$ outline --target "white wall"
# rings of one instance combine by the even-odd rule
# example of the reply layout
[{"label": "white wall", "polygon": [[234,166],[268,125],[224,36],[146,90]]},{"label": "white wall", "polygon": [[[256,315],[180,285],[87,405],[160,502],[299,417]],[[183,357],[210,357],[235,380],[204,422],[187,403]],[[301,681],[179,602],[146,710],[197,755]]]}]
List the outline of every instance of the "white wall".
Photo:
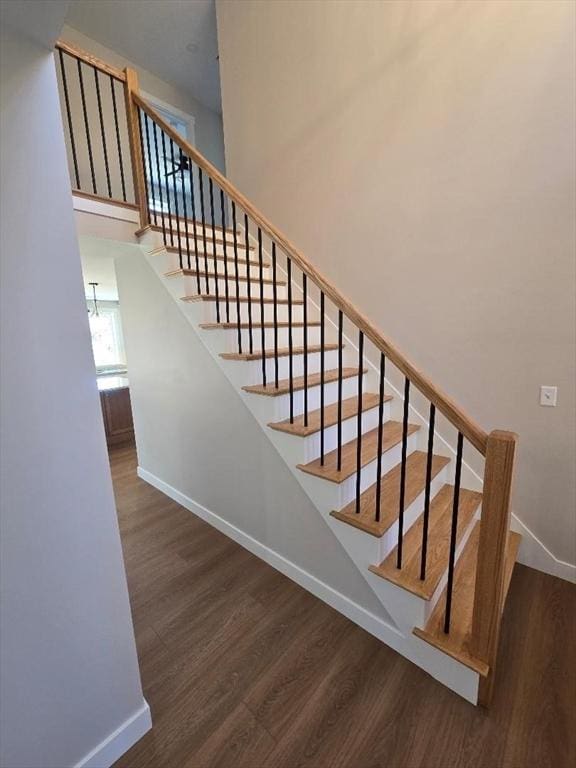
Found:
[{"label": "white wall", "polygon": [[[3,25],[1,44],[0,142],[2,171],[1,282],[1,580],[2,584],[0,658],[1,665],[0,764],[5,768],[63,768],[77,764],[134,715],[131,738],[136,738],[150,722],[141,687],[117,521],[93,363],[52,53]],[[119,752],[112,749],[88,765],[109,765]],[[131,741],[124,731],[120,738],[125,749]]]},{"label": "white wall", "polygon": [[[570,0],[426,0],[310,2],[217,2],[217,8],[227,175],[402,350],[486,429],[511,429],[520,435],[514,510],[559,560],[576,563],[576,433],[575,370],[576,318],[574,80],[576,5]],[[539,388],[542,384],[559,386],[558,408],[539,407]]]},{"label": "white wall", "polygon": [[364,579],[324,522],[316,509],[228,380],[214,361],[173,299],[141,254],[129,255],[125,249],[116,266],[130,381],[139,466],[179,492],[222,518],[246,534],[364,608],[390,622],[389,617]]}]

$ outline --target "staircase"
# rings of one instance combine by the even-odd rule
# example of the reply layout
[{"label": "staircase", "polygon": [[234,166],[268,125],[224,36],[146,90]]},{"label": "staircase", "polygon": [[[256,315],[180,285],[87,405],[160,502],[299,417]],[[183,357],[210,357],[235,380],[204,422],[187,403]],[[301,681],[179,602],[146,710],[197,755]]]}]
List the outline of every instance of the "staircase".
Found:
[{"label": "staircase", "polygon": [[[500,622],[520,538],[510,531],[510,499],[517,436],[499,430],[488,435],[408,361],[227,179],[170,127],[139,95],[134,72],[117,72],[63,43],[60,51],[123,82],[134,191],[142,225],[136,234],[146,259],[277,450],[394,622],[398,649],[453,690],[475,703],[488,704],[493,691]],[[463,456],[476,450],[484,460],[483,478],[475,473]],[[114,200],[108,173],[108,198]]]}]

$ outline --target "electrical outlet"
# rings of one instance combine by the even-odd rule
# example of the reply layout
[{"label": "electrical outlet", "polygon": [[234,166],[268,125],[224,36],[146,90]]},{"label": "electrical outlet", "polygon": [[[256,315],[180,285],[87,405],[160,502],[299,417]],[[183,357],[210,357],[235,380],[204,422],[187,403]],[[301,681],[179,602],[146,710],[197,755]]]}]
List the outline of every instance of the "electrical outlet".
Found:
[{"label": "electrical outlet", "polygon": [[541,386],[540,391],[540,405],[543,406],[555,407],[557,404],[557,386]]}]

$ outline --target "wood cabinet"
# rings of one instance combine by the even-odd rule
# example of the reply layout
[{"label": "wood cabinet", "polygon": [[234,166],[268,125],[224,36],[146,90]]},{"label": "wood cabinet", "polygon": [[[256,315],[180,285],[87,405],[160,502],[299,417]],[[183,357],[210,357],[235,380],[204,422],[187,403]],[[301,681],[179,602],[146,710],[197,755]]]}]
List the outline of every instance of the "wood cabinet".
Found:
[{"label": "wood cabinet", "polygon": [[129,389],[128,387],[103,390],[100,395],[107,442],[109,447],[123,443],[134,441],[134,432]]}]

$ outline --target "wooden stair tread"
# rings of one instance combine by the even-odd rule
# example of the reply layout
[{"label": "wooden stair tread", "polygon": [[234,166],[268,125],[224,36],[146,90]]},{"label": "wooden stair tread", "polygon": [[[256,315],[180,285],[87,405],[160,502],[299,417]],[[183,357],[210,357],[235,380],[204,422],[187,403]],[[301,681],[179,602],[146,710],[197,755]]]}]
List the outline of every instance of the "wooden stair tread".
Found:
[{"label": "wooden stair tread", "polygon": [[[352,525],[376,537],[381,537],[396,520],[398,516],[400,492],[401,464],[398,464],[382,477],[380,497],[380,521],[375,522],[376,496],[376,484],[372,485],[361,494],[360,501],[360,512],[356,514],[355,499],[342,509],[333,511],[331,515],[342,521]],[[425,487],[427,453],[419,451],[414,451],[408,455],[406,465],[405,507],[409,506],[423,491]],[[432,479],[451,461],[446,457],[434,454],[432,464]]]},{"label": "wooden stair tread", "polygon": [[[477,522],[455,567],[450,630],[449,634],[444,633],[444,624],[446,593],[445,589],[424,629],[414,628],[413,632],[416,636],[432,645],[484,677],[488,675],[489,665],[481,659],[475,658],[471,651],[473,610],[476,575],[477,556],[481,523]],[[510,531],[506,556],[506,595],[509,584],[521,536]]]},{"label": "wooden stair tread", "polygon": [[[305,324],[304,322],[296,322],[280,321],[276,323],[269,321],[262,323],[254,321],[251,325],[253,329],[270,328],[293,328],[320,327],[320,321],[309,321]],[[207,323],[202,323],[198,326],[204,330],[235,329],[239,328],[237,322],[209,322]],[[250,324],[247,322],[241,322],[239,325],[240,329],[250,329]]]},{"label": "wooden stair tread", "polygon": [[[143,234],[149,229],[159,232],[163,231],[162,226],[150,223],[136,231],[136,236],[139,236]],[[202,222],[195,222],[191,218],[179,217],[181,223],[185,223],[193,229],[194,223],[196,223],[196,229],[203,227],[202,226]],[[221,233],[225,232],[231,236],[234,236],[234,228],[228,228],[224,229],[216,224],[214,230]],[[171,227],[167,224],[164,229],[168,232],[172,231],[175,235],[179,230],[182,234],[185,230],[180,230],[175,226]],[[242,234],[240,230],[237,230],[237,236],[241,236]],[[212,228],[211,224],[206,224],[206,227]],[[165,213],[165,218],[169,218],[169,215]],[[158,214],[159,218],[162,217]]]},{"label": "wooden stair tread", "polygon": [[[211,272],[207,273],[203,271],[197,273],[195,269],[179,268],[164,273],[164,277],[183,276],[196,276],[197,274],[201,278],[213,278],[218,277],[218,279],[232,281],[248,282],[249,279],[252,284],[257,284],[261,282],[267,285],[274,285],[274,279],[263,278],[262,281],[258,278],[241,275],[238,276],[229,274],[227,278],[224,274]],[[276,285],[286,285],[286,282],[281,280],[276,280]]]},{"label": "wooden stair tread", "polygon": [[[198,251],[198,260],[204,261],[205,256],[209,263],[215,259],[222,262],[226,261],[231,264],[235,264],[236,260],[233,254],[219,254],[214,255],[211,251],[207,252],[202,251]],[[248,265],[256,267],[260,266],[259,261],[255,259],[248,259],[244,257],[238,259],[238,265]],[[174,254],[180,254],[180,249],[176,246],[171,246],[165,245],[153,253],[165,251]],[[190,253],[190,262],[196,261],[196,253],[191,248]],[[188,260],[188,252],[184,246],[182,249],[182,258]],[[263,269],[270,266],[267,262],[263,262]]]},{"label": "wooden stair tread", "polygon": [[[288,378],[280,381],[277,389],[274,385],[274,381],[269,382],[266,387],[259,385],[251,385],[242,387],[243,390],[250,393],[268,396],[276,396],[288,394],[290,390]],[[325,383],[337,381],[339,373],[337,369],[325,371],[324,378]],[[308,374],[307,387],[311,387],[319,385],[321,380],[320,373]],[[342,378],[344,379],[353,377],[358,375],[359,368],[342,368]],[[293,378],[293,391],[298,391],[304,389],[304,376]]]},{"label": "wooden stair tread", "polygon": [[[204,245],[204,238],[201,231],[200,233],[196,227],[196,237],[194,237],[194,232],[180,232],[180,238],[195,241]],[[226,242],[226,250],[234,250],[234,240],[227,240],[225,241],[223,237],[216,237],[216,245],[224,245]],[[206,245],[211,249],[213,245],[212,235],[206,234]],[[246,251],[246,245],[238,239],[236,246],[238,250]],[[175,245],[170,245],[166,244],[166,248],[173,248],[177,251],[179,246]],[[248,249],[250,251],[254,251],[254,246],[249,244]],[[174,235],[173,239],[177,239],[178,236],[175,229],[173,231]],[[160,231],[162,231],[162,227],[160,227]]]},{"label": "wooden stair tread", "polygon": [[[220,357],[227,360],[238,361],[253,361],[262,359],[262,353],[259,349],[251,352],[233,353],[220,353]],[[318,353],[321,351],[321,345],[308,345],[307,350],[309,354]],[[279,348],[277,352],[278,357],[288,357],[291,351],[287,348]],[[324,351],[333,351],[338,349],[338,343],[324,344]],[[292,349],[293,356],[304,354],[304,346],[297,346]],[[274,349],[265,349],[264,353],[265,359],[273,359],[275,355]]]},{"label": "wooden stair tread", "polygon": [[[218,298],[213,294],[193,294],[181,297],[181,300],[189,303],[200,301],[225,302],[226,298],[225,294],[219,294]],[[238,297],[229,295],[228,298],[229,303],[252,303],[260,305],[261,301],[260,297],[251,297],[249,300],[247,296],[242,296]],[[289,305],[288,299],[276,299],[277,306]],[[303,305],[303,300],[292,299],[291,304],[294,306]],[[274,304],[274,298],[264,298],[262,301],[263,304]]]},{"label": "wooden stair tread", "polygon": [[[341,463],[341,470],[337,470],[337,448],[324,456],[324,465],[320,464],[320,457],[307,464],[298,464],[297,468],[305,472],[335,483],[340,483],[355,473],[357,468],[357,438],[343,445],[342,444]],[[378,446],[378,427],[362,435],[361,442],[361,467],[376,459]],[[382,442],[382,452],[384,453],[402,440],[402,422],[388,421],[383,425]],[[408,424],[408,434],[412,434],[420,428],[416,425]]]},{"label": "wooden stair tread", "polygon": [[[426,600],[430,600],[439,584],[448,564],[454,487],[445,484],[431,502],[430,507],[425,581],[420,579],[423,521],[422,514],[406,533],[403,540],[403,560],[401,570],[396,567],[397,548],[395,548],[381,564],[369,566],[372,572]],[[457,534],[457,545],[467,530],[482,499],[482,494],[464,489],[460,489]]]},{"label": "wooden stair tread", "polygon": [[[289,419],[279,422],[267,424],[273,429],[294,435],[304,437],[319,432],[321,425],[321,408],[308,413],[308,423],[305,427],[303,414],[295,417],[292,424]],[[358,398],[355,396],[342,401],[342,420],[347,419],[357,414],[358,404]],[[337,424],[338,418],[338,407],[337,402],[324,407],[324,428]],[[362,412],[366,411],[378,406],[379,402],[379,394],[363,393],[362,398]],[[388,395],[384,398],[385,403],[391,400],[392,396]]]}]

